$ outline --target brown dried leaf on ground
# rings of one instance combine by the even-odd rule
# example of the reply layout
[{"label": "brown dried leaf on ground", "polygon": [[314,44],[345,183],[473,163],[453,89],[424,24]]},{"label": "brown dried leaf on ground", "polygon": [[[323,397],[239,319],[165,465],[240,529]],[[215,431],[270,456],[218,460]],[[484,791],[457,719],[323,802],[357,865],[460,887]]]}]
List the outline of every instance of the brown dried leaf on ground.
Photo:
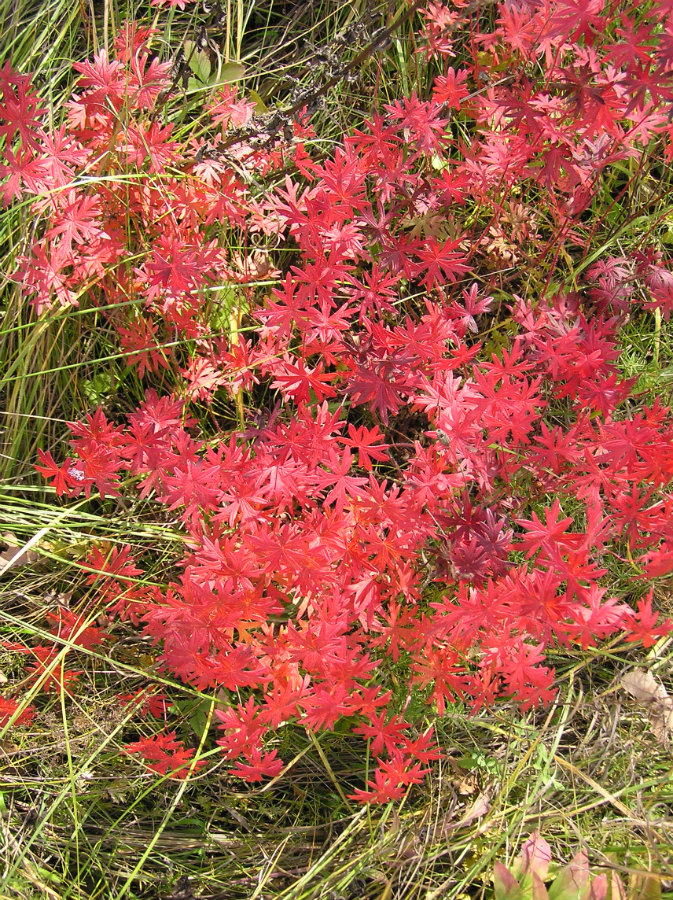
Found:
[{"label": "brown dried leaf on ground", "polygon": [[642,669],[636,669],[625,674],[621,681],[621,686],[642,705],[647,708],[651,728],[657,740],[668,745],[673,737],[673,699],[669,695],[666,689],[649,671]]},{"label": "brown dried leaf on ground", "polygon": [[34,542],[30,541],[21,548],[20,541],[11,533],[7,533],[0,536],[3,543],[8,546],[0,551],[0,576],[16,566],[27,565],[31,565],[39,560],[39,555],[36,551],[32,549]]}]

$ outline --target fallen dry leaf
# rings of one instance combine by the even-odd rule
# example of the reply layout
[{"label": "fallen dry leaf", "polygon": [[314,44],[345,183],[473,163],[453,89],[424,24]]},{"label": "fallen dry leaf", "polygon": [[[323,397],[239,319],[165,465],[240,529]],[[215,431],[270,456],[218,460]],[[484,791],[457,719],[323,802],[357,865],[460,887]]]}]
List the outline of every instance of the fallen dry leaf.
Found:
[{"label": "fallen dry leaf", "polygon": [[642,669],[636,669],[623,676],[621,683],[622,687],[636,699],[636,701],[647,708],[652,730],[657,740],[662,743],[669,743],[673,735],[673,699],[669,695],[666,689],[649,671]]},{"label": "fallen dry leaf", "polygon": [[475,773],[467,773],[464,778],[455,780],[454,784],[459,795],[468,796],[476,793],[479,788],[479,779]]},{"label": "fallen dry leaf", "polygon": [[635,699],[641,703],[646,704],[665,701],[669,698],[665,687],[657,681],[651,672],[643,669],[636,669],[625,674],[621,681],[622,687],[630,693]]},{"label": "fallen dry leaf", "polygon": [[39,554],[33,549],[34,543],[32,539],[22,547],[15,535],[8,533],[2,535],[2,540],[9,546],[5,549],[0,551],[0,576],[4,574],[15,566],[28,565],[35,563],[39,558]]},{"label": "fallen dry leaf", "polygon": [[447,831],[461,828],[486,815],[490,810],[491,806],[490,795],[487,790],[480,794],[457,822],[453,823],[448,823],[445,827]]}]

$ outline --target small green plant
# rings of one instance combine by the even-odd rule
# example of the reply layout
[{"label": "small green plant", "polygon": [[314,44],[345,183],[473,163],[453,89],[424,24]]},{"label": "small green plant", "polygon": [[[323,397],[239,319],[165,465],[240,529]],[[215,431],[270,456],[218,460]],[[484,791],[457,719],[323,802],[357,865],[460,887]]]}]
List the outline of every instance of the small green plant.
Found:
[{"label": "small green plant", "polygon": [[596,874],[591,871],[587,852],[583,850],[576,854],[566,866],[554,864],[550,845],[536,832],[527,839],[510,869],[498,860],[495,864],[493,876],[495,900],[624,900],[627,896],[622,880],[616,872]]}]

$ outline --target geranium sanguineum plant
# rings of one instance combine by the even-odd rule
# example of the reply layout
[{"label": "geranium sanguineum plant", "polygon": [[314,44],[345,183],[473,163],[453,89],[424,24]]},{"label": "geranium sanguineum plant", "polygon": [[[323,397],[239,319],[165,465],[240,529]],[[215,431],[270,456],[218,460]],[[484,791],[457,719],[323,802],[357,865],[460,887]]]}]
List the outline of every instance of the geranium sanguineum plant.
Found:
[{"label": "geranium sanguineum plant", "polygon": [[[653,608],[647,580],[673,571],[673,419],[667,406],[634,399],[635,383],[621,374],[619,336],[629,317],[671,314],[673,277],[659,247],[646,237],[629,253],[587,254],[605,206],[604,182],[621,164],[634,166],[656,146],[670,159],[673,47],[670,3],[609,3],[599,0],[501,2],[480,19],[470,3],[430,3],[418,12],[417,25],[430,88],[380,104],[325,157],[305,110],[262,139],[253,101],[230,84],[215,91],[192,127],[174,128],[169,112],[178,87],[167,64],[155,56],[152,30],[126,23],[112,52],[75,65],[78,79],[67,108],[50,113],[30,78],[6,66],[0,71],[3,200],[29,202],[36,222],[15,275],[38,316],[95,304],[114,329],[120,351],[147,386],[144,403],[116,423],[99,407],[71,425],[70,450],[57,458],[44,450],[35,464],[61,497],[127,497],[179,520],[186,547],[165,584],[150,587],[130,546],[92,550],[84,568],[106,606],[110,629],[118,617],[131,622],[157,645],[164,669],[200,690],[218,689],[219,744],[232,774],[253,782],[284,769],[271,736],[286,722],[318,733],[347,716],[377,762],[357,800],[381,802],[402,797],[438,755],[431,727],[418,731],[392,703],[390,672],[401,673],[439,714],[458,699],[473,710],[508,697],[526,710],[554,697],[549,649],[590,647],[612,635],[649,646],[670,627]],[[190,770],[191,753],[172,731],[128,746],[160,774],[180,777]],[[629,561],[640,596],[634,608],[609,589],[612,560]],[[207,433],[193,416],[214,401],[228,405],[237,427]],[[67,627],[72,643],[104,639],[96,630],[61,620],[50,624],[56,637]],[[34,669],[47,665],[50,648],[34,648]],[[567,277],[569,259],[580,273],[571,286]],[[175,389],[158,392],[164,372]]]}]

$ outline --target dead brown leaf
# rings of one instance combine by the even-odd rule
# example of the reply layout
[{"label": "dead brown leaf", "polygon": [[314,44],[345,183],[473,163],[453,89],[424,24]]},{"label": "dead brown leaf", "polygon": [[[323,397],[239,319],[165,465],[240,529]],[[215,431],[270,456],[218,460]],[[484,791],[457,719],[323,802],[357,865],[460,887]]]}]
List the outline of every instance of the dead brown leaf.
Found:
[{"label": "dead brown leaf", "polygon": [[669,744],[673,735],[673,699],[669,695],[666,689],[654,676],[651,672],[643,669],[636,669],[625,674],[621,681],[621,686],[643,706],[647,709],[651,727],[656,738],[660,743]]},{"label": "dead brown leaf", "polygon": [[474,773],[468,771],[463,778],[457,779],[453,782],[459,795],[466,796],[475,794],[479,789],[479,777]]},{"label": "dead brown leaf", "polygon": [[2,539],[6,545],[8,545],[6,549],[0,551],[0,576],[6,573],[11,569],[17,566],[28,565],[33,564],[39,560],[39,554],[33,549],[34,543],[32,540],[22,546],[14,534],[7,533],[2,535]]},{"label": "dead brown leaf", "polygon": [[477,797],[459,820],[454,822],[447,821],[444,827],[445,832],[449,832],[464,827],[487,814],[491,808],[490,792],[487,790],[477,796]]}]

